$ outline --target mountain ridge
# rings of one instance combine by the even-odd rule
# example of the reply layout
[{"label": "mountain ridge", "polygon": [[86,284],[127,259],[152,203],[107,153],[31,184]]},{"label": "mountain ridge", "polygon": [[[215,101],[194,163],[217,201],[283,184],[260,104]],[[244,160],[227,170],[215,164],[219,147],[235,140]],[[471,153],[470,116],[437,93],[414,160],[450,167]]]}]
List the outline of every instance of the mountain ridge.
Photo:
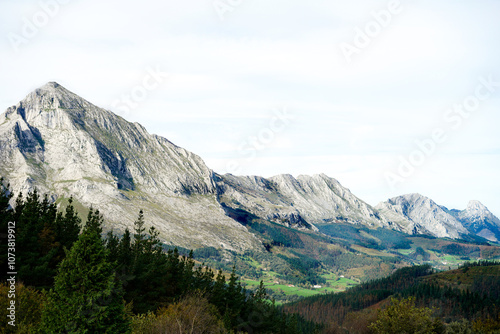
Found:
[{"label": "mountain ridge", "polygon": [[388,200],[377,205],[376,207],[387,216],[389,216],[397,222],[404,222],[407,226],[411,226],[413,230],[419,233],[426,233],[439,237],[445,237],[458,238],[463,234],[468,234],[469,232],[460,222],[429,198],[416,193],[412,193],[391,198]]},{"label": "mountain ridge", "polygon": [[461,210],[450,210],[450,214],[454,216],[459,221],[472,233],[474,233],[490,241],[497,242],[500,240],[500,221],[487,207],[477,200],[470,200],[465,210],[459,211]]},{"label": "mountain ridge", "polygon": [[[98,208],[113,224],[108,227],[120,230],[131,226],[139,209],[144,209],[165,242],[185,247],[209,246],[239,251],[262,248],[261,242],[245,227],[227,215],[226,208],[242,210],[275,223],[296,229],[318,231],[317,225],[339,222],[392,229],[410,234],[429,234],[441,237],[459,238],[462,234],[481,233],[482,229],[470,227],[465,218],[439,206],[424,196],[413,194],[396,197],[373,207],[356,196],[335,179],[323,174],[293,176],[287,173],[271,177],[220,175],[211,170],[199,156],[176,145],[165,138],[149,133],[141,124],[129,122],[110,111],[96,106],[55,82],[50,82],[30,93],[16,105],[8,108],[0,117],[0,172],[7,177],[16,192],[32,190],[36,186],[39,190],[58,194],[57,200],[72,195],[84,205]],[[486,223],[489,231],[500,228],[500,222],[491,212]],[[473,208],[482,208],[472,200],[470,212],[477,212]]]}]

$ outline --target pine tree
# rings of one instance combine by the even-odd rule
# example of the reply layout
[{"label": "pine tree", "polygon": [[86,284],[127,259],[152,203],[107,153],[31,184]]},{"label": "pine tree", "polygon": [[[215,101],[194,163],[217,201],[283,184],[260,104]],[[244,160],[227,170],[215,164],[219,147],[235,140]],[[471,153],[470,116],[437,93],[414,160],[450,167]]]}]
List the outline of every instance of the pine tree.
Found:
[{"label": "pine tree", "polygon": [[73,196],[69,200],[65,210],[65,214],[59,213],[56,220],[56,231],[57,235],[62,247],[69,250],[73,244],[78,238],[80,232],[81,226],[81,220],[78,215],[73,205]]},{"label": "pine tree", "polygon": [[0,180],[0,253],[1,251],[0,266],[1,270],[0,274],[0,278],[3,282],[7,278],[6,273],[12,270],[7,269],[8,259],[8,245],[9,241],[8,236],[8,228],[9,222],[13,221],[13,211],[9,204],[9,202],[13,196],[9,189],[9,184],[5,185],[3,177]]},{"label": "pine tree", "polygon": [[27,285],[38,286],[47,286],[52,284],[52,279],[55,273],[50,270],[51,265],[56,266],[51,260],[56,254],[51,251],[53,247],[57,247],[50,219],[54,211],[46,197],[44,201],[40,201],[40,197],[36,189],[28,195],[23,201],[22,194],[18,197],[14,214],[16,221],[16,246],[17,263],[19,263],[18,278]]},{"label": "pine tree", "polygon": [[132,255],[131,236],[130,232],[127,228],[119,242],[118,249],[118,254],[117,258],[118,262],[118,266],[117,271],[119,275],[123,275],[130,274],[131,267],[132,261]]},{"label": "pine tree", "polygon": [[223,270],[219,270],[216,277],[211,289],[210,294],[210,302],[216,306],[221,314],[225,314],[226,304],[226,279],[222,271]]},{"label": "pine tree", "polygon": [[12,220],[12,208],[10,208],[9,202],[13,196],[9,188],[11,186],[8,184],[6,185],[3,177],[0,177],[0,221],[2,225],[7,223],[11,218]]},{"label": "pine tree", "polygon": [[47,305],[44,311],[41,328],[44,333],[129,333],[129,322],[125,313],[122,288],[114,273],[112,264],[107,261],[107,252],[101,239],[102,225],[102,218],[97,211],[90,210],[86,225],[82,233],[60,265],[56,276],[54,289],[50,291]]},{"label": "pine tree", "polygon": [[237,318],[242,312],[243,307],[245,306],[246,296],[246,292],[243,288],[236,273],[236,268],[234,265],[233,268],[228,282],[227,282],[225,294],[226,301],[224,317],[225,324],[227,328],[234,328],[237,324]]},{"label": "pine tree", "polygon": [[100,214],[99,210],[95,210],[91,207],[88,214],[87,219],[86,226],[85,224],[85,229],[90,230],[92,230],[99,234],[99,237],[102,233],[102,226],[104,222],[103,218]]},{"label": "pine tree", "polygon": [[109,231],[106,236],[105,245],[107,252],[107,256],[108,262],[117,264],[119,251],[119,244],[120,240],[119,239],[113,232],[114,231]]},{"label": "pine tree", "polygon": [[143,210],[140,210],[139,213],[137,220],[134,223],[134,250],[136,259],[140,254],[141,254],[144,249],[146,236],[145,235],[145,230],[144,223],[145,225]]},{"label": "pine tree", "polygon": [[[70,202],[65,216],[57,212],[57,207],[46,194],[41,199],[36,189],[25,198],[21,194],[17,197],[14,208],[10,207],[9,202],[13,195],[0,177],[0,217],[1,235],[7,236],[7,225],[9,221],[15,222],[16,251],[18,279],[28,285],[39,287],[48,287],[52,286],[57,266],[65,256],[64,247],[69,249],[78,236],[79,232],[79,220]],[[3,262],[7,257],[7,243],[0,242]],[[2,278],[6,274],[1,274]]]},{"label": "pine tree", "polygon": [[156,310],[160,306],[166,305],[168,301],[173,301],[174,297],[178,297],[179,294],[170,294],[171,289],[176,290],[177,284],[172,284],[170,278],[176,273],[169,271],[168,260],[162,249],[161,243],[158,236],[159,234],[152,226],[149,230],[149,233],[146,233],[145,223],[143,211],[141,210],[134,224],[134,239],[131,243],[130,233],[127,229],[118,246],[118,261],[116,269],[121,280],[126,288],[125,298],[127,302],[133,302],[134,311],[138,313],[143,313]]}]

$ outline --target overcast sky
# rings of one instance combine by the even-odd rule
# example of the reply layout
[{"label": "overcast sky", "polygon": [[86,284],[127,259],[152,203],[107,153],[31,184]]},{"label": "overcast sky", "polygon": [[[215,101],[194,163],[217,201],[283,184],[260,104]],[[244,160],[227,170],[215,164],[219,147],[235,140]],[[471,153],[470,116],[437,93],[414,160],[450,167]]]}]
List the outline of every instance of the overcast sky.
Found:
[{"label": "overcast sky", "polygon": [[146,0],[141,2],[126,0],[17,0],[0,2],[0,111],[15,104],[33,90],[49,81],[55,81],[97,105],[113,111],[130,121],[139,122],[148,129],[201,156],[210,168],[219,173],[270,176],[285,173],[294,175],[324,173],[337,179],[359,197],[373,205],[400,194],[418,192],[450,208],[464,209],[470,199],[479,200],[500,217],[500,137],[498,129],[500,122],[500,0],[463,1],[457,0],[384,1],[290,0]]}]

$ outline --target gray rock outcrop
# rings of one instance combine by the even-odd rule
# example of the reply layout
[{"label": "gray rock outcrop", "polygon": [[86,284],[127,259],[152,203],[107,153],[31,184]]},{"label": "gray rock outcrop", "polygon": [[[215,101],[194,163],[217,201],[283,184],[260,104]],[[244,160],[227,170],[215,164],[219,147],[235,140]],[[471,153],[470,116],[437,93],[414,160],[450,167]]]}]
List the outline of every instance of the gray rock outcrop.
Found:
[{"label": "gray rock outcrop", "polygon": [[468,230],[455,218],[432,200],[419,194],[409,194],[392,198],[385,202],[378,204],[375,208],[379,210],[383,216],[387,219],[398,225],[403,227],[403,232],[411,234],[429,234],[433,236],[440,237],[458,238],[463,234],[469,234]]},{"label": "gray rock outcrop", "polygon": [[466,209],[461,211],[457,210],[452,210],[449,212],[469,230],[469,232],[480,236],[490,241],[497,242],[500,240],[500,220],[489,211],[487,207],[477,200],[470,200]]},{"label": "gray rock outcrop", "polygon": [[23,100],[0,115],[0,174],[6,176],[15,193],[32,191],[36,186],[39,191],[57,195],[57,201],[73,195],[84,206],[98,208],[111,223],[108,227],[119,231],[132,225],[140,209],[144,209],[147,220],[159,230],[161,238],[167,242],[186,247],[210,246],[238,250],[261,248],[260,243],[245,227],[226,216],[224,211],[217,201],[217,194],[212,172],[198,156],[175,145],[166,139],[149,133],[140,124],[128,122],[115,114],[93,105],[53,81],[31,93]]}]

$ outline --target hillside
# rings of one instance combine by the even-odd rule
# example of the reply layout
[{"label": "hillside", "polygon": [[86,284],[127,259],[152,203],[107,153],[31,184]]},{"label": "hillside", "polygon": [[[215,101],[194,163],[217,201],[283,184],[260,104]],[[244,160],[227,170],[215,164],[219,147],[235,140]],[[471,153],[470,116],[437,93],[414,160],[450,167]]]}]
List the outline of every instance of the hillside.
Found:
[{"label": "hillside", "polygon": [[[300,314],[309,320],[337,327],[353,326],[353,318],[365,322],[372,320],[376,317],[376,309],[387,307],[390,298],[406,298],[414,296],[418,307],[428,307],[432,308],[434,316],[447,323],[464,319],[471,322],[498,318],[500,310],[500,262],[485,262],[467,263],[458,269],[440,272],[436,272],[428,265],[404,268],[398,270],[386,278],[372,281],[365,283],[341,293],[308,297],[283,306],[287,312]],[[352,333],[358,333],[355,329]]]},{"label": "hillside", "polygon": [[500,248],[492,245],[430,237],[414,236],[383,228],[374,229],[346,224],[333,224],[317,225],[321,234],[308,230],[298,230],[267,221],[240,210],[229,211],[231,217],[238,220],[261,240],[267,252],[248,251],[242,254],[231,252],[224,252],[211,248],[201,248],[194,252],[195,258],[214,267],[230,271],[234,265],[238,274],[242,276],[243,282],[252,288],[262,279],[277,301],[284,302],[297,300],[299,296],[308,296],[333,292],[339,292],[367,281],[384,277],[402,267],[427,263],[437,270],[445,270],[455,268],[469,260],[484,259],[500,259]]}]

